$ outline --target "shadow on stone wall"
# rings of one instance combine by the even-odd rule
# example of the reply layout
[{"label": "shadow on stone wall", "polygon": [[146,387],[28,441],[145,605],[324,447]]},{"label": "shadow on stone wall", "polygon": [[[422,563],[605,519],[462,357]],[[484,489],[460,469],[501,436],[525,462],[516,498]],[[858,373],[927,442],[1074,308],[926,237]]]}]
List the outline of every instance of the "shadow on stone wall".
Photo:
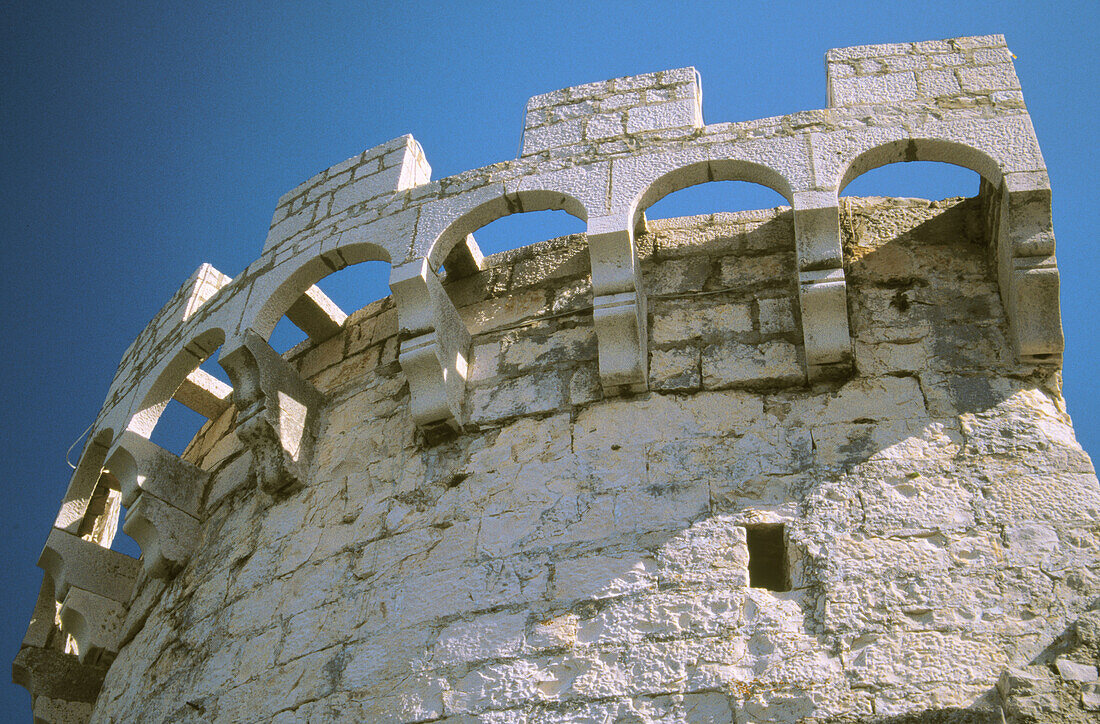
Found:
[{"label": "shadow on stone wall", "polygon": [[[744,721],[1000,722],[997,679],[1005,668],[1031,662],[1096,596],[1100,489],[1061,406],[1058,372],[1013,362],[984,242],[974,238],[974,202],[857,202],[844,219],[857,376],[813,389],[787,384],[762,392],[731,385],[650,393],[629,399],[570,401],[534,414],[505,416],[431,448],[419,445],[405,405],[407,387],[382,338],[367,374],[320,367],[311,380],[342,380],[328,405],[307,489],[276,505],[261,505],[232,461],[213,475],[203,538],[191,563],[172,583],[109,673],[102,710],[182,722],[199,708],[209,718],[335,715],[351,720],[468,722],[524,712],[529,721]],[[664,274],[698,291],[766,256],[790,226],[783,216],[744,234],[708,237],[710,261]],[[790,592],[748,586],[748,527],[783,525]],[[650,233],[658,265],[699,253],[690,244],[674,245],[671,221]],[[737,286],[728,302],[753,304],[770,282]],[[759,310],[753,306],[748,334],[760,334]],[[531,338],[553,339],[534,325]]]}]

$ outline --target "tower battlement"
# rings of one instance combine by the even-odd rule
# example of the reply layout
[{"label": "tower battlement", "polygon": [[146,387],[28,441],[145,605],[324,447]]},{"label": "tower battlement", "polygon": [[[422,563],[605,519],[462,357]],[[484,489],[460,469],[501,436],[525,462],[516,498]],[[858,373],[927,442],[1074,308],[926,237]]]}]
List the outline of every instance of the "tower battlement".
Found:
[{"label": "tower battlement", "polygon": [[[1049,180],[1003,36],[833,49],[826,54],[828,108],[754,121],[704,124],[700,75],[690,67],[582,85],[535,96],[527,103],[519,157],[434,181],[423,148],[406,134],[315,175],[279,199],[259,258],[233,278],[203,264],[124,353],[43,550],[44,585],[13,673],[34,695],[36,719],[184,721],[196,710],[208,720],[441,721],[870,721],[894,715],[1027,717],[1040,689],[1081,722],[1097,685],[1092,601],[1100,592],[1100,486],[1065,413],[1060,388],[1062,341]],[[978,197],[937,201],[838,198],[859,174],[897,161],[942,161],[973,169],[982,179]],[[721,179],[762,183],[788,200],[780,208],[651,222],[644,211],[670,192]],[[481,227],[508,214],[560,209],[585,222],[587,232],[485,257],[474,238]],[[347,315],[314,285],[328,275],[365,260],[389,263],[392,296]],[[172,398],[210,419],[182,456],[163,450],[148,438]],[[281,356],[266,341],[285,315],[309,340]],[[123,527],[143,548],[140,561],[109,549],[125,506]],[[214,354],[233,382],[227,386],[199,367]]]}]

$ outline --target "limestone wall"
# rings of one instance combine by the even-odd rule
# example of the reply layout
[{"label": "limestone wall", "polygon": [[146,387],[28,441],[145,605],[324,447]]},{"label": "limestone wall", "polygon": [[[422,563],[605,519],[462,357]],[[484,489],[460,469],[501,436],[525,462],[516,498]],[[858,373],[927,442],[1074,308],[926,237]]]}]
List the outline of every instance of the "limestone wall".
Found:
[{"label": "limestone wall", "polygon": [[[938,202],[870,200],[844,208],[857,378],[808,390],[800,380],[797,309],[787,273],[793,260],[789,209],[653,222],[641,245],[644,275],[652,295],[651,394],[639,399],[600,400],[584,238],[571,236],[491,258],[482,276],[447,285],[475,336],[469,405],[477,430],[429,448],[419,443],[407,406],[407,385],[396,362],[397,328],[392,302],[385,299],[351,316],[339,336],[295,351],[294,366],[327,397],[308,488],[274,505],[247,483],[247,456],[232,430],[232,411],[208,426],[183,456],[211,473],[201,539],[187,568],[167,586],[153,578],[140,585],[126,627],[136,629],[108,673],[93,721],[268,721],[623,721],[822,721],[998,705],[993,688],[1003,670],[1036,659],[1098,595],[1100,487],[1063,411],[1057,371],[1015,363],[987,254],[980,200]],[[746,526],[785,524],[790,592],[748,587]]]},{"label": "limestone wall", "polygon": [[[1060,394],[1058,285],[1045,170],[1001,36],[829,51],[830,108],[759,121],[703,125],[698,75],[685,68],[537,95],[529,104],[522,157],[437,181],[411,136],[373,148],[309,180],[280,199],[262,255],[236,278],[201,266],[126,352],[41,555],[44,584],[14,674],[32,693],[39,720],[476,722],[1083,721],[1098,707],[1100,485],[1076,440]],[[898,160],[947,160],[982,175],[981,194],[970,200],[838,200],[838,190],[865,170]],[[789,199],[791,208],[646,222],[645,208],[683,186],[731,177],[767,184]],[[471,234],[498,216],[552,207],[586,219],[587,232],[484,258]],[[346,316],[313,285],[327,274],[364,260],[390,261],[393,296]],[[173,397],[211,420],[178,457],[147,440]],[[284,313],[311,338],[281,358],[265,340]],[[124,529],[143,547],[140,562],[109,549],[124,506]],[[231,388],[198,368],[217,348]]]}]

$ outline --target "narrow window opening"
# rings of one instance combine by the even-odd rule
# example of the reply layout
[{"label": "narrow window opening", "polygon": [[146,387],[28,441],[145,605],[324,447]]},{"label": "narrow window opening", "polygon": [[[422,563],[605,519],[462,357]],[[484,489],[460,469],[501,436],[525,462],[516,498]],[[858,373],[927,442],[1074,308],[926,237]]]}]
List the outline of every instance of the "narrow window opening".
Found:
[{"label": "narrow window opening", "polygon": [[749,582],[749,586],[780,592],[790,590],[790,581],[787,560],[787,550],[784,524],[770,524],[750,527],[746,528],[747,535]]}]

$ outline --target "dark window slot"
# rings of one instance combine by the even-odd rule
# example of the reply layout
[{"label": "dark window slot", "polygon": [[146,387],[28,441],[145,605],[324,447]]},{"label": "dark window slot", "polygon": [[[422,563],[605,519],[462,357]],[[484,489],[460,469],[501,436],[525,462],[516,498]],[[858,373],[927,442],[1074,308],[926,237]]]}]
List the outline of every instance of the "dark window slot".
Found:
[{"label": "dark window slot", "polygon": [[790,585],[787,561],[786,538],[783,524],[752,526],[746,529],[747,534],[749,586],[775,591],[790,591]]}]

